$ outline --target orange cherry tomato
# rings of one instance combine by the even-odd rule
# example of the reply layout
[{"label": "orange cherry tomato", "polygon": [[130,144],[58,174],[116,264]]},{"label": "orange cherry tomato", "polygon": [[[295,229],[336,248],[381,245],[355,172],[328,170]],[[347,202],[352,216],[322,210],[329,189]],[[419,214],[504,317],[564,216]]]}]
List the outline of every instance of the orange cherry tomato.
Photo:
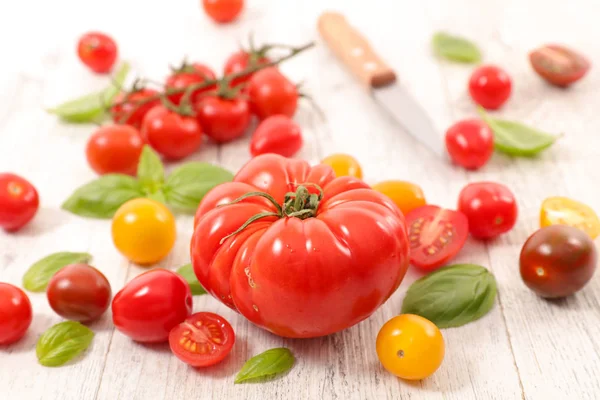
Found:
[{"label": "orange cherry tomato", "polygon": [[363,175],[361,166],[355,158],[349,155],[345,154],[334,154],[329,156],[328,156],[321,161],[321,163],[331,166],[335,173],[336,177],[346,176],[350,176],[362,179]]},{"label": "orange cherry tomato", "polygon": [[540,226],[544,227],[552,225],[566,225],[578,228],[584,231],[593,239],[600,235],[600,219],[593,209],[583,203],[564,197],[549,197],[542,204],[540,214]]},{"label": "orange cherry tomato", "polygon": [[380,182],[372,186],[373,189],[389,197],[398,207],[405,216],[409,212],[419,207],[426,205],[426,200],[422,189],[417,185],[410,182],[390,180],[391,181],[386,181]]}]

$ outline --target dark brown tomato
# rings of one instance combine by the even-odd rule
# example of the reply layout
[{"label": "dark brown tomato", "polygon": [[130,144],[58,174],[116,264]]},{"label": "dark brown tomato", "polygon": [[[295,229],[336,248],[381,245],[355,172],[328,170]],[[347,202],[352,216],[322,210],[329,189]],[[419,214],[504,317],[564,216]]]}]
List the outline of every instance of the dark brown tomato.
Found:
[{"label": "dark brown tomato", "polygon": [[561,87],[566,87],[582,78],[588,71],[590,67],[590,62],[582,55],[570,49],[559,45],[551,44],[539,48],[529,53],[529,58],[530,62],[535,71],[544,79],[551,84]]}]

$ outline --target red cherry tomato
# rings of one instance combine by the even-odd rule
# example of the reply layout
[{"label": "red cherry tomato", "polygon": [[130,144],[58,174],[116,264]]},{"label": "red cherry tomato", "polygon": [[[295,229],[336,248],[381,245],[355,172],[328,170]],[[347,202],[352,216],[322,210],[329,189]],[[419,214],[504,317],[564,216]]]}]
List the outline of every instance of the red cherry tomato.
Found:
[{"label": "red cherry tomato", "polygon": [[138,163],[144,144],[139,132],[131,126],[127,125],[107,125],[101,127],[92,135],[88,141],[86,149],[86,154],[89,165],[94,171],[100,175],[112,173],[120,173],[135,176]]},{"label": "red cherry tomato", "polygon": [[171,111],[162,105],[156,106],[147,113],[142,123],[141,134],[144,140],[153,148],[167,159],[172,160],[178,160],[184,158],[197,151],[202,143],[202,129],[195,118],[190,116],[183,116]]},{"label": "red cherry tomato", "polygon": [[203,7],[207,15],[215,21],[219,23],[225,23],[230,22],[236,19],[242,10],[244,5],[244,0],[203,0]]},{"label": "red cherry tomato", "polygon": [[[192,85],[199,84],[207,80],[214,80],[216,77],[211,68],[203,64],[197,63],[190,65],[184,64],[181,68],[174,70],[172,74],[167,78],[165,86],[166,90],[173,89],[184,89]],[[193,105],[199,98],[202,94],[215,89],[216,85],[211,85],[205,88],[196,90],[191,94],[190,99]],[[168,96],[170,101],[178,105],[183,97],[183,93],[176,93]]]},{"label": "red cherry tomato", "polygon": [[[139,129],[146,113],[155,106],[160,104],[160,100],[157,98],[153,100],[147,100],[157,96],[158,92],[152,89],[145,88],[129,93],[122,93],[118,95],[114,102],[115,105],[111,108],[111,112],[114,123],[127,124]],[[142,102],[144,104],[137,105]]]},{"label": "red cherry tomato", "polygon": [[467,216],[469,223],[469,229],[474,238],[487,239],[493,238],[512,229],[516,222],[518,214],[518,209],[513,193],[504,185],[492,182],[478,182],[469,184],[463,188],[459,195],[458,205],[458,209]]},{"label": "red cherry tomato", "polygon": [[90,322],[100,318],[110,305],[112,292],[109,282],[103,274],[95,268],[86,264],[73,264],[64,267],[51,278],[46,291],[48,300],[51,307],[56,313],[66,319],[83,322]]},{"label": "red cherry tomato", "polygon": [[141,274],[128,283],[114,298],[112,304],[113,321],[116,328],[121,332],[135,341],[142,342],[164,342],[168,340],[170,331],[192,314],[192,297],[189,285],[181,276],[168,270],[160,269],[155,269]]},{"label": "red cherry tomato", "polygon": [[511,80],[508,74],[503,70],[498,67],[491,65],[478,67],[472,74],[469,81],[469,91],[474,102],[487,109],[492,110],[498,109],[504,104],[511,94],[512,86]]},{"label": "red cherry tomato", "polygon": [[32,321],[32,308],[28,296],[22,290],[17,287],[7,283],[0,283],[0,345],[7,345],[15,342],[19,340],[24,336]]},{"label": "red cherry tomato", "polygon": [[188,364],[195,367],[204,367],[216,364],[223,360],[230,353],[235,341],[235,334],[230,324],[222,317],[216,314],[208,312],[199,312],[189,317],[183,322],[172,329],[169,335],[169,342],[171,350],[179,359]]},{"label": "red cherry tomato", "polygon": [[232,99],[226,99],[215,96],[207,96],[200,99],[196,106],[196,112],[197,118],[205,134],[218,143],[224,143],[240,137],[245,133],[251,121],[250,107],[247,101],[240,98]]},{"label": "red cherry tomato", "polygon": [[106,73],[111,70],[116,60],[118,51],[116,43],[112,38],[105,34],[97,32],[92,32],[85,34],[79,39],[77,51],[80,59],[83,63],[93,71],[97,73]]},{"label": "red cherry tomato", "polygon": [[276,115],[267,118],[260,123],[253,135],[250,145],[250,151],[253,157],[261,154],[270,153],[278,154],[286,157],[290,157],[297,153],[302,146],[303,141],[300,127],[286,116],[280,115]]},{"label": "red cherry tomato", "polygon": [[23,178],[14,174],[8,173],[0,173],[0,227],[9,232],[13,232],[18,230],[28,223],[35,215],[39,206],[39,199],[37,191],[33,185]]},{"label": "red cherry tomato", "polygon": [[[265,56],[260,52],[248,52],[244,50],[241,50],[232,54],[226,61],[223,71],[224,75],[229,75],[239,73],[250,67],[268,64],[271,60]],[[232,80],[231,84],[233,87],[246,82],[255,74],[249,74],[242,77],[238,78]]]},{"label": "red cherry tomato", "polygon": [[425,271],[430,271],[442,266],[455,257],[465,244],[469,230],[467,217],[462,213],[430,205],[426,205],[415,209],[406,215],[406,223],[411,247],[410,258],[411,264]]},{"label": "red cherry tomato", "polygon": [[445,137],[446,147],[452,161],[456,164],[468,169],[477,169],[486,164],[492,155],[494,148],[494,140],[492,131],[484,122],[478,119],[468,119],[457,122],[448,129]]},{"label": "red cherry tomato", "polygon": [[563,46],[551,44],[544,46],[533,51],[529,55],[529,59],[532,66],[539,76],[540,76],[548,82],[559,87],[566,87],[584,77],[590,68],[590,62],[582,55],[570,49]]},{"label": "red cherry tomato", "polygon": [[291,118],[296,113],[298,98],[298,92],[296,86],[290,81],[275,67],[269,67],[256,72],[249,81],[248,93],[253,111],[261,120],[273,115],[284,115]]}]

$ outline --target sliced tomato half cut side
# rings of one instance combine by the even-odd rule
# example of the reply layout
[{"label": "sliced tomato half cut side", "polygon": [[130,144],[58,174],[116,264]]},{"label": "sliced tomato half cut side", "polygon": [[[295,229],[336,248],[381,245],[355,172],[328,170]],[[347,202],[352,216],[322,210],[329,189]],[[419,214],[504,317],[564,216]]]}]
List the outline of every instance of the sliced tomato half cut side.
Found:
[{"label": "sliced tomato half cut side", "polygon": [[414,266],[427,271],[433,270],[447,263],[464,247],[469,231],[467,218],[463,213],[429,205],[418,208],[408,213],[406,219],[410,245],[410,261]]},{"label": "sliced tomato half cut side", "polygon": [[208,312],[200,312],[190,316],[184,321],[170,331],[169,338],[169,342],[171,350],[178,358],[190,365],[196,367],[204,367],[216,364],[221,361],[228,355],[232,348],[235,341],[235,334],[230,324],[222,317],[216,314]]}]

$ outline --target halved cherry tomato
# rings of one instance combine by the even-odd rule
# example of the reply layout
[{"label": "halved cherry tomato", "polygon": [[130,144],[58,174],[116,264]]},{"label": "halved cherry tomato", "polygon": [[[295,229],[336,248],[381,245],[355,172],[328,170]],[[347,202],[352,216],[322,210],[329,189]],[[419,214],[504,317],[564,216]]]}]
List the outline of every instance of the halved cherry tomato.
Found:
[{"label": "halved cherry tomato", "polygon": [[7,345],[18,341],[25,335],[32,321],[32,309],[30,301],[27,295],[19,288],[10,284],[0,282],[0,345]]},{"label": "halved cherry tomato", "polygon": [[253,113],[260,119],[264,119],[270,116],[277,115],[284,115],[290,118],[295,114],[297,108],[298,96],[298,91],[295,85],[289,80],[275,67],[268,67],[257,72],[253,75],[248,84],[248,93]]},{"label": "halved cherry tomato", "polygon": [[157,98],[153,100],[147,100],[157,96],[158,92],[155,90],[147,88],[143,88],[134,92],[126,93],[122,93],[117,96],[114,102],[115,105],[111,108],[111,114],[114,122],[120,124],[127,124],[139,129],[145,115],[155,106],[160,104],[160,100]]},{"label": "halved cherry tomato", "polygon": [[89,165],[96,173],[100,175],[112,173],[117,173],[135,176],[139,160],[143,147],[144,143],[140,134],[135,128],[129,125],[106,125],[101,127],[89,138],[86,148],[86,155]]},{"label": "halved cherry tomato", "polygon": [[278,154],[287,157],[291,157],[299,151],[303,144],[303,140],[300,127],[288,117],[283,115],[276,115],[267,118],[260,123],[253,134],[250,146],[250,152],[253,157],[261,154],[272,153]]},{"label": "halved cherry tomato", "polygon": [[392,180],[380,182],[372,186],[373,189],[389,197],[398,207],[402,212],[405,215],[416,208],[426,205],[426,200],[422,189],[417,185],[410,182],[402,181],[395,181]]},{"label": "halved cherry tomato", "polygon": [[440,367],[445,355],[445,345],[443,336],[437,326],[430,321],[420,316],[411,314],[402,314],[391,319],[383,325],[377,336],[376,343],[376,349],[378,357],[383,366],[391,373],[403,379],[412,380],[421,380],[431,375]]},{"label": "halved cherry tomato", "polygon": [[230,324],[222,317],[216,314],[208,312],[200,312],[190,316],[183,322],[173,328],[169,335],[169,342],[171,350],[179,359],[188,364],[195,367],[204,367],[216,364],[223,360],[230,353],[235,341],[235,334]]},{"label": "halved cherry tomato", "polygon": [[455,257],[465,244],[469,230],[468,219],[462,212],[445,209],[431,205],[427,205],[415,209],[406,215],[406,222],[411,250],[410,255],[411,264],[425,271],[430,271],[442,266]]},{"label": "halved cherry tomato", "polygon": [[590,62],[582,55],[575,51],[560,45],[550,44],[539,48],[529,53],[529,59],[532,66],[539,76],[540,76],[548,82],[559,87],[566,87],[584,77],[590,68]]},{"label": "halved cherry tomato", "polygon": [[363,176],[362,169],[358,161],[351,155],[338,153],[339,154],[333,154],[324,158],[321,162],[321,164],[329,165],[333,170],[336,177],[346,176],[350,176],[362,179]]},{"label": "halved cherry tomato", "polygon": [[500,108],[510,96],[512,87],[511,79],[507,73],[499,67],[491,65],[478,67],[472,74],[469,81],[469,91],[472,98],[476,103],[487,109],[492,110]]},{"label": "halved cherry tomato", "polygon": [[98,32],[90,32],[83,35],[79,40],[77,50],[80,60],[93,71],[97,73],[106,73],[111,70],[116,60],[118,52],[116,42],[108,35]]},{"label": "halved cherry tomato", "polygon": [[38,193],[34,186],[25,179],[17,175],[9,173],[0,173],[0,227],[9,232],[15,232],[31,221],[37,212],[39,205],[39,200]]},{"label": "halved cherry tomato", "polygon": [[[167,91],[171,89],[183,89],[188,87],[191,85],[199,84],[208,80],[214,80],[216,76],[210,67],[199,63],[190,64],[184,63],[181,67],[174,69],[172,73],[167,79],[165,84],[165,88]],[[216,85],[211,85],[205,88],[193,91],[190,97],[191,104],[194,104],[200,97],[204,93],[215,89]],[[169,100],[175,104],[179,104],[183,96],[183,93],[177,93],[168,95]]]},{"label": "halved cherry tomato", "polygon": [[478,169],[485,165],[491,157],[494,150],[494,138],[491,129],[481,119],[465,119],[454,124],[447,130],[445,138],[446,148],[450,157],[454,163],[468,169]]},{"label": "halved cherry tomato", "polygon": [[203,0],[203,7],[208,16],[218,23],[226,23],[235,20],[242,10],[244,5],[244,0]]},{"label": "halved cherry tomato", "polygon": [[[226,61],[223,71],[224,75],[229,75],[239,73],[250,67],[253,67],[261,65],[268,64],[271,60],[265,56],[264,52],[259,51],[257,52],[248,52],[244,50],[239,50],[231,55]],[[231,80],[231,86],[236,86],[249,80],[255,74],[250,74]]]},{"label": "halved cherry tomato", "polygon": [[242,98],[228,99],[215,96],[208,96],[200,98],[196,106],[196,115],[204,133],[217,143],[224,143],[241,137],[249,127],[251,120],[250,108],[248,102]]},{"label": "halved cherry tomato", "polygon": [[552,225],[566,225],[575,227],[585,231],[593,240],[600,235],[600,219],[593,209],[583,203],[564,197],[549,197],[542,204],[540,214],[540,226],[544,227]]}]

